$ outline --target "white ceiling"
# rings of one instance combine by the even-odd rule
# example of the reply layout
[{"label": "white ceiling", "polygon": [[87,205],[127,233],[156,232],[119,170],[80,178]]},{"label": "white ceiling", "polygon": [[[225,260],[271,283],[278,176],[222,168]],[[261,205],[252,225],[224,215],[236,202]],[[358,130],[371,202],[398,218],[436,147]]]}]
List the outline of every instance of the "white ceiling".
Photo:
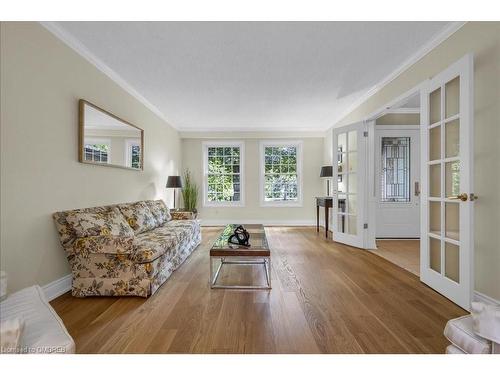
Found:
[{"label": "white ceiling", "polygon": [[58,22],[56,26],[79,42],[123,79],[163,114],[172,125],[181,130],[316,130],[329,128],[368,92],[449,26],[447,22]]}]

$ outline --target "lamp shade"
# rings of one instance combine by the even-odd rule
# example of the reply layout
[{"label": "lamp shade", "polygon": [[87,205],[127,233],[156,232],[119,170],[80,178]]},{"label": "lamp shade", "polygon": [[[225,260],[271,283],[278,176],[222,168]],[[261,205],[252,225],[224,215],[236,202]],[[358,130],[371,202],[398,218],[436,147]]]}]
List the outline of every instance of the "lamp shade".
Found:
[{"label": "lamp shade", "polygon": [[180,176],[168,176],[166,187],[167,188],[182,188],[182,181]]},{"label": "lamp shade", "polygon": [[332,177],[333,175],[333,167],[331,166],[324,166],[321,168],[320,177]]}]

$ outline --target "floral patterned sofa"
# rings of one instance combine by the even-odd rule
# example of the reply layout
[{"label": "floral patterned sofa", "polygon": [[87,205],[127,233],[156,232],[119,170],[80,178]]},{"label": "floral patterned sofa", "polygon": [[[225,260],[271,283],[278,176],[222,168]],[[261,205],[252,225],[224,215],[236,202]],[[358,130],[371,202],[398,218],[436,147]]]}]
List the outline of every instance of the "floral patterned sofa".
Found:
[{"label": "floral patterned sofa", "polygon": [[77,297],[96,296],[136,296],[147,297],[153,294],[186,259],[201,242],[201,232],[199,222],[195,220],[172,220],[169,210],[161,199],[131,203],[72,210],[54,213],[53,217],[59,234],[61,243],[66,252],[73,276],[72,295]]}]

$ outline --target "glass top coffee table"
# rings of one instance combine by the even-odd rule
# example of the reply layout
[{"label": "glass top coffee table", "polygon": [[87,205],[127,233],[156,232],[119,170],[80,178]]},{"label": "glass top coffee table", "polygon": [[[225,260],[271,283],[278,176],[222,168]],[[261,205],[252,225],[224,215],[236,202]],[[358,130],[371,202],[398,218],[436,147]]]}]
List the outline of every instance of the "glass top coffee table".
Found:
[{"label": "glass top coffee table", "polygon": [[[229,238],[239,224],[228,224],[218,237],[210,250],[210,285],[212,289],[222,288],[223,289],[271,289],[271,267],[270,250],[263,225],[259,224],[243,224],[243,226],[248,232],[250,236],[249,241],[251,247],[246,247],[232,244],[228,242]],[[217,283],[222,267],[230,265],[262,265],[264,269],[266,284],[262,285],[224,285]],[[216,267],[214,274],[214,262]]]}]

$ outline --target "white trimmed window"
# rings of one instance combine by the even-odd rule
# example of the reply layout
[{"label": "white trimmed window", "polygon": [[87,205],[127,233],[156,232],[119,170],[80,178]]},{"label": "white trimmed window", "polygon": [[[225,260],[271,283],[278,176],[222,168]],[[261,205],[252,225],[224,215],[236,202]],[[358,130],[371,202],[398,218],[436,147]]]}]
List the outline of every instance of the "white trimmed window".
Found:
[{"label": "white trimmed window", "polygon": [[204,206],[244,206],[244,142],[231,141],[219,142],[203,142],[203,153],[204,177],[203,181],[204,199]]},{"label": "white trimmed window", "polygon": [[260,144],[260,188],[261,206],[302,206],[302,141],[262,141]]},{"label": "white trimmed window", "polygon": [[141,156],[140,141],[134,139],[126,140],[125,155],[126,166],[131,168],[140,169],[141,167]]},{"label": "white trimmed window", "polygon": [[111,163],[111,142],[109,139],[93,138],[86,138],[84,142],[84,160],[89,161],[100,163]]}]

